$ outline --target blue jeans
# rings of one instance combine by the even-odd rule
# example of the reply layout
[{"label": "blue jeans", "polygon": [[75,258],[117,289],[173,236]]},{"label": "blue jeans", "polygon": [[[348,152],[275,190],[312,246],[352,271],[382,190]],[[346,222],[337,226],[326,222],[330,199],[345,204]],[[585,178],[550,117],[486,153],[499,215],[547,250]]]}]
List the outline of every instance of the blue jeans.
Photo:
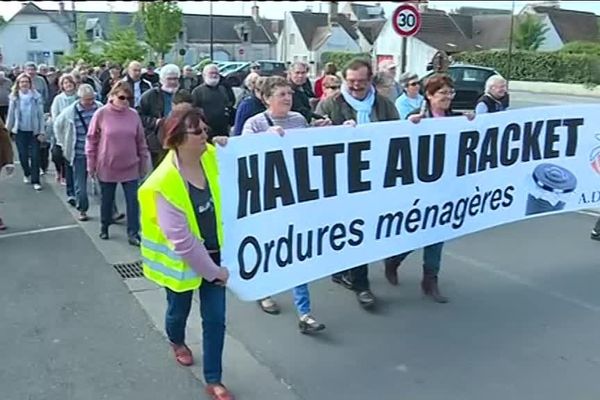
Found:
[{"label": "blue jeans", "polygon": [[[68,168],[72,170],[72,181],[74,184],[74,192],[77,202],[77,209],[81,212],[87,212],[89,208],[89,204],[87,188],[87,181],[88,177],[87,170],[87,163],[86,156],[75,156],[72,167]],[[67,194],[68,192],[68,185],[67,187]]]},{"label": "blue jeans", "polygon": [[[140,227],[139,216],[139,207],[137,195],[138,185],[138,179],[126,182],[121,182],[124,191],[126,202],[127,228],[127,232],[128,236],[138,236]],[[115,200],[116,182],[100,182],[101,194],[101,229],[106,232],[109,226],[112,222]]]},{"label": "blue jeans", "polygon": [[[66,162],[65,163],[66,165],[65,170],[66,192],[68,198],[71,198],[76,197],[76,190],[74,186],[74,166],[70,165]],[[86,168],[86,174],[87,172],[87,165]],[[85,155],[84,158],[85,160]]]},{"label": "blue jeans", "polygon": [[298,313],[301,316],[306,314],[310,314],[311,310],[310,297],[309,289],[308,288],[308,284],[303,284],[292,289],[294,303]]},{"label": "blue jeans", "polygon": [[[423,254],[423,269],[425,274],[432,275],[438,275],[441,267],[441,259],[444,242],[440,242],[424,247]],[[407,257],[413,252],[411,251],[405,253],[391,257],[386,259],[386,263],[391,263],[397,266]]]},{"label": "blue jeans", "polygon": [[32,184],[40,184],[40,143],[34,135],[32,131],[23,131],[19,130],[15,139],[19,157],[19,160],[23,170],[24,176],[31,179]]},{"label": "blue jeans", "polygon": [[[226,310],[225,287],[216,285],[204,280],[199,290],[200,304],[200,311],[202,319],[203,339],[203,372],[206,383],[220,383],[222,376],[222,358],[225,336],[225,314]],[[188,316],[191,310],[193,291],[178,293],[166,288],[167,306],[165,321],[166,332],[171,343],[178,345],[185,343],[185,330]]]}]

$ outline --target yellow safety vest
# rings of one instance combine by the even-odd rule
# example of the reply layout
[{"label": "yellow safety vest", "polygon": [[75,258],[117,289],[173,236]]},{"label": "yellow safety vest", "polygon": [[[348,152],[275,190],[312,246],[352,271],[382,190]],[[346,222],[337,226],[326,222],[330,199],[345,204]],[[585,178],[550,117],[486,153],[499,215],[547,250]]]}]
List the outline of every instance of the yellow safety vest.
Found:
[{"label": "yellow safety vest", "polygon": [[[140,205],[141,233],[141,251],[144,276],[157,284],[168,288],[176,292],[183,292],[196,289],[201,285],[202,280],[182,258],[174,252],[174,246],[165,236],[158,223],[156,194],[160,194],[173,206],[185,214],[190,230],[199,240],[203,240],[189,195],[186,183],[175,165],[176,154],[172,149],[161,163],[138,190],[138,197]],[[218,169],[215,147],[209,144],[200,161],[206,174],[215,207],[218,241],[220,247],[223,240],[221,213],[221,198],[218,177]]]}]

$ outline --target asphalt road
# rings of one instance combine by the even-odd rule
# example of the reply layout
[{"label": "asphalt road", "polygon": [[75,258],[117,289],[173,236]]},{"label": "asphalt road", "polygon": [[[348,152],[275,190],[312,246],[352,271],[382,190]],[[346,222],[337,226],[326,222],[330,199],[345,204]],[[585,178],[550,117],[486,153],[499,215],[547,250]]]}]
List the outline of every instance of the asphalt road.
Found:
[{"label": "asphalt road", "polygon": [[[600,265],[598,258],[600,243],[588,239],[595,218],[589,214],[569,213],[505,225],[446,243],[440,277],[441,289],[452,301],[444,306],[423,300],[419,291],[421,252],[416,252],[404,262],[400,272],[400,287],[391,287],[385,280],[381,263],[370,265],[371,286],[380,303],[372,313],[360,309],[352,293],[324,279],[310,285],[314,315],[328,326],[324,333],[315,337],[300,335],[290,292],[275,296],[283,308],[280,316],[265,315],[254,303],[243,303],[229,296],[228,334],[236,341],[235,353],[247,353],[296,399],[385,400],[503,400],[507,399],[584,400],[600,399],[600,318]],[[124,226],[116,227],[110,243],[97,241],[97,204],[92,205],[93,220],[84,225],[76,222],[64,202],[61,188],[34,193],[16,178],[0,185],[0,214],[12,228],[0,237],[0,300],[5,305],[0,313],[0,398],[8,400],[201,398],[201,384],[187,371],[174,365],[161,334],[160,320],[147,317],[109,263],[136,259],[136,253],[124,243]],[[513,93],[513,107],[596,101],[592,99]],[[283,397],[249,395],[264,383],[257,380],[235,384],[233,388],[239,399],[269,400]],[[243,365],[226,358],[225,376],[251,374]],[[34,233],[29,231],[62,226],[58,231]]]}]

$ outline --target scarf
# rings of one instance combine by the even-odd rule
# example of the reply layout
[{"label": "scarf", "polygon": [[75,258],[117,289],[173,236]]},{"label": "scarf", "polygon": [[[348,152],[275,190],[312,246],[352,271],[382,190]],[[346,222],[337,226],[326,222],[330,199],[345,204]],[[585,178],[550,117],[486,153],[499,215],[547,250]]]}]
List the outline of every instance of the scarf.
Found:
[{"label": "scarf", "polygon": [[343,84],[341,88],[341,94],[346,102],[355,110],[357,115],[357,120],[356,122],[358,125],[372,122],[370,119],[370,114],[372,110],[374,104],[375,98],[375,89],[371,86],[367,95],[365,99],[359,100],[353,97],[349,92],[347,85]]}]

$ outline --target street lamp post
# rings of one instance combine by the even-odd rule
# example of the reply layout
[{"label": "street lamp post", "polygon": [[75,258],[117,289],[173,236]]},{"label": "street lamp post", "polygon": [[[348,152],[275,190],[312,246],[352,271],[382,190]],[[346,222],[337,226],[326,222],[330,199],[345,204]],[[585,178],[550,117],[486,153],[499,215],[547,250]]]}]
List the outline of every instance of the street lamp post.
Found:
[{"label": "street lamp post", "polygon": [[506,79],[508,83],[509,82],[511,78],[512,72],[512,53],[513,47],[514,25],[514,18],[515,4],[515,0],[513,0],[512,3],[511,14],[511,18],[509,38],[508,61],[508,71]]},{"label": "street lamp post", "polygon": [[210,57],[211,61],[213,61],[214,55],[214,49],[213,42],[214,38],[213,25],[213,5],[211,0],[209,3],[209,20],[210,50]]}]

